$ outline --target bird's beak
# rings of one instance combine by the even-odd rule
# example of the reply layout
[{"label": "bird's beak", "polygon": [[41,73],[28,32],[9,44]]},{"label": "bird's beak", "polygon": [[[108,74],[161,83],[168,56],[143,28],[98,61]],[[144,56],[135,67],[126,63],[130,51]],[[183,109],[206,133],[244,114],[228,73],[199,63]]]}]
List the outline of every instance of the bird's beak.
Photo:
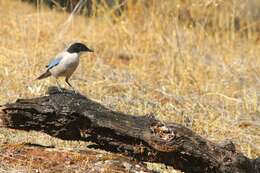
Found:
[{"label": "bird's beak", "polygon": [[89,48],[87,52],[94,52],[94,50],[90,49]]}]

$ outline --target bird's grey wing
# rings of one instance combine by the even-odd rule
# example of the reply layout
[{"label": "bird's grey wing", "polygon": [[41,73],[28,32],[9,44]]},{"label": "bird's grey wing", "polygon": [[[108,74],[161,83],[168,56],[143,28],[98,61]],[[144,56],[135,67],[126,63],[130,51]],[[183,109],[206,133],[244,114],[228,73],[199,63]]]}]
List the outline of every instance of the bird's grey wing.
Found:
[{"label": "bird's grey wing", "polygon": [[53,59],[52,59],[48,65],[46,65],[46,67],[48,70],[58,65],[62,59],[63,58],[63,54],[61,54],[63,53],[59,54]]}]

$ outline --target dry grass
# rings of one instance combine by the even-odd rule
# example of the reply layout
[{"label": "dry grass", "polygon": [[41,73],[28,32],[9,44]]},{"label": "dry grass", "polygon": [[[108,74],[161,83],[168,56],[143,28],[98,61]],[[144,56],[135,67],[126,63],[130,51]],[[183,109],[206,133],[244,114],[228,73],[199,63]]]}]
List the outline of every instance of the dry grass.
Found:
[{"label": "dry grass", "polygon": [[[260,155],[260,100],[260,55],[259,32],[255,32],[259,26],[259,20],[246,17],[242,18],[240,13],[227,10],[236,5],[242,8],[244,4],[226,4],[221,1],[194,1],[194,5],[187,6],[188,2],[168,1],[160,4],[156,1],[149,9],[138,3],[129,7],[129,11],[120,18],[114,17],[110,11],[105,11],[105,16],[87,18],[77,15],[62,36],[58,37],[61,29],[69,14],[62,12],[52,11],[42,6],[35,8],[31,5],[12,0],[8,1],[0,1],[0,84],[0,104],[13,101],[21,97],[32,97],[43,95],[48,86],[55,84],[53,79],[38,81],[33,80],[44,70],[44,65],[59,51],[64,49],[65,44],[78,40],[84,42],[95,50],[95,54],[82,56],[80,65],[73,77],[72,83],[84,94],[115,110],[119,110],[128,113],[141,115],[154,112],[159,119],[168,122],[178,122],[190,128],[199,134],[215,142],[221,141],[227,138],[232,139],[239,150],[249,157],[254,158]],[[2,142],[27,141],[49,143],[49,139],[37,141],[39,134],[30,133],[20,136],[21,132],[0,130],[0,136]],[[181,9],[188,10],[195,24],[185,23],[186,18],[180,21],[176,16],[184,14]],[[233,13],[241,17],[241,28],[236,32],[235,19]]]},{"label": "dry grass", "polygon": [[71,150],[59,148],[54,148],[36,147],[33,145],[23,144],[25,145],[17,144],[5,144],[0,149],[0,161],[1,165],[0,168],[0,172],[25,173],[42,173],[40,172],[49,173],[94,173],[98,172],[107,173],[143,172],[147,172],[143,164],[140,164],[130,158],[118,154],[114,154],[103,151],[87,149],[81,150],[77,149]]}]

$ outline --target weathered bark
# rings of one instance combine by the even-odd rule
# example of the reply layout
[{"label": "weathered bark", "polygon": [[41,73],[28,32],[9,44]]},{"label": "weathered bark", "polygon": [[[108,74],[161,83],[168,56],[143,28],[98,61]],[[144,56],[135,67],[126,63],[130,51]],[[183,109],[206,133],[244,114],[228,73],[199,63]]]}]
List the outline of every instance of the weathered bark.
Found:
[{"label": "weathered bark", "polygon": [[174,123],[165,124],[157,120],[153,115],[139,116],[133,116],[118,112],[112,111],[82,95],[76,94],[67,90],[60,94],[57,89],[53,87],[49,89],[49,95],[37,98],[29,99],[22,99],[18,100],[14,103],[9,103],[1,107],[0,112],[0,124],[5,127],[26,130],[35,130],[44,132],[51,135],[62,139],[91,141],[97,143],[94,147],[103,149],[114,152],[120,152],[139,160],[144,161],[163,163],[172,166],[185,172],[211,172],[226,172],[255,173],[260,172],[260,158],[253,160],[236,151],[234,145],[230,142],[220,145],[215,144],[199,136],[189,129],[181,125]]}]

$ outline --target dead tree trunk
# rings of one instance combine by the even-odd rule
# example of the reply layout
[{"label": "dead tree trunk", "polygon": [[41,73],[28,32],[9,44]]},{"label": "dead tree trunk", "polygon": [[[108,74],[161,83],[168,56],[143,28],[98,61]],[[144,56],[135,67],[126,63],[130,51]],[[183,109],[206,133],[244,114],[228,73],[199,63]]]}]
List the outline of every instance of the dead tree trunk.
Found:
[{"label": "dead tree trunk", "polygon": [[15,103],[11,103],[1,106],[0,111],[0,126],[16,129],[41,131],[48,134],[62,139],[91,141],[97,143],[94,147],[103,149],[109,151],[122,153],[141,161],[156,162],[170,165],[187,173],[202,172],[218,173],[222,172],[229,173],[260,173],[260,156],[256,159],[250,159],[235,150],[234,144],[230,142],[220,145],[215,144],[199,136],[189,129],[181,125],[174,123],[165,124],[155,119],[153,115],[141,116],[133,116],[118,112],[112,111],[82,95],[75,94],[67,90],[65,92],[59,93],[57,89],[52,87],[48,90],[48,95],[42,97],[30,99],[18,99]]}]

